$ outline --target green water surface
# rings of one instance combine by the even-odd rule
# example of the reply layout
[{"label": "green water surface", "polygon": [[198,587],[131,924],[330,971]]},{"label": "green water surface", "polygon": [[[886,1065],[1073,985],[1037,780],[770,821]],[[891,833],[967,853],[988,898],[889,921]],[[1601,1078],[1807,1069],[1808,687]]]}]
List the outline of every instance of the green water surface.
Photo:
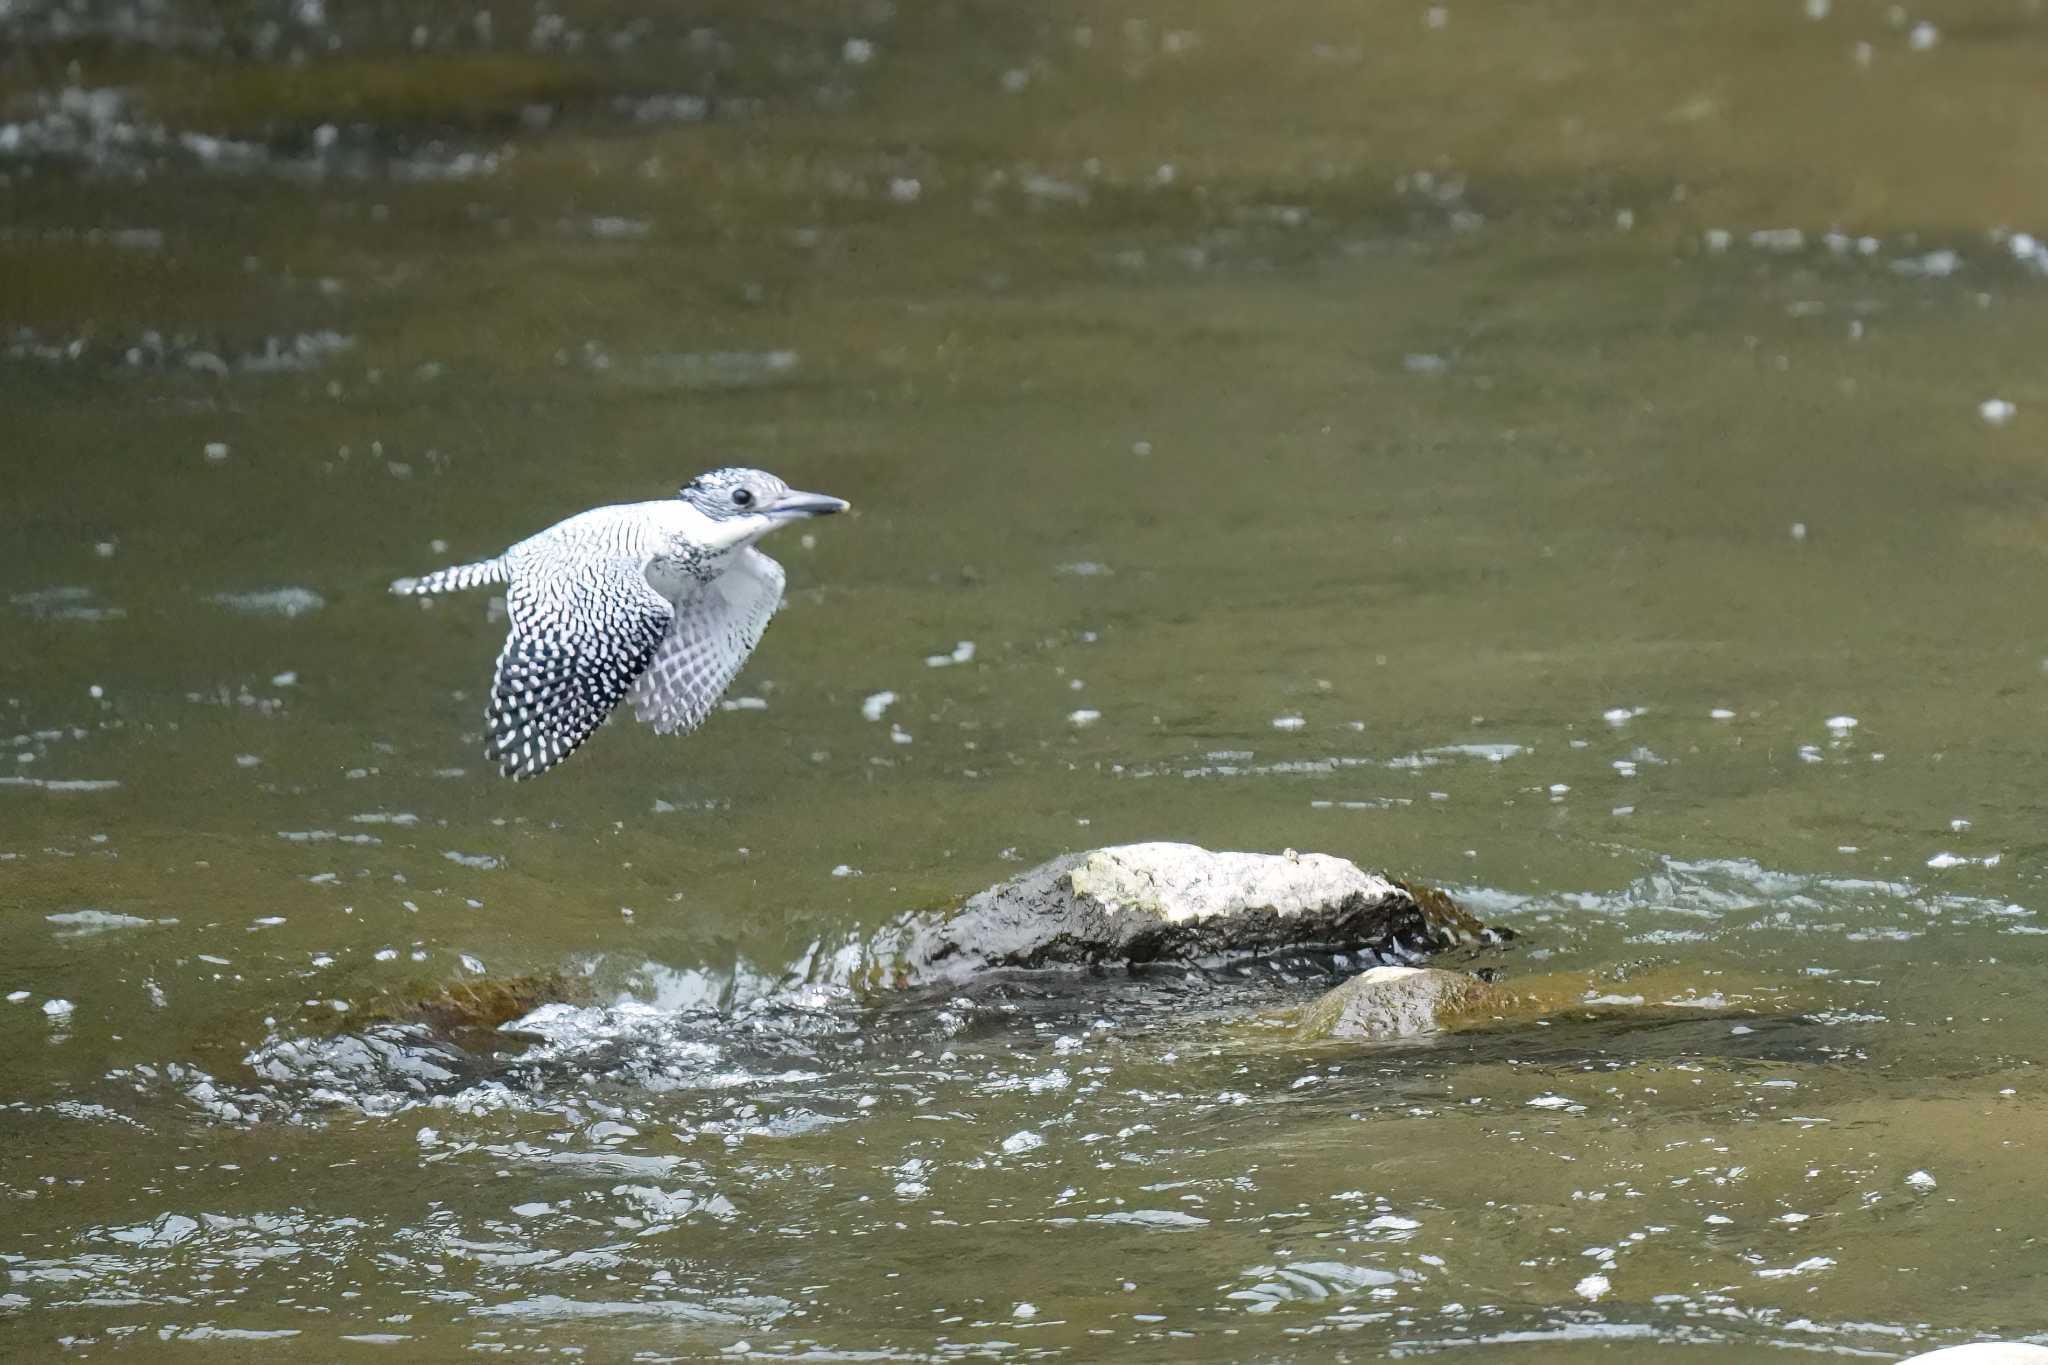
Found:
[{"label": "green water surface", "polygon": [[[0,1137],[0,1357],[198,1360],[1363,1360],[1462,1352],[1533,1361],[1866,1358],[2048,1329],[2044,959],[2048,310],[2048,21],[2031,0],[1422,3],[527,3],[475,6],[17,2],[0,9],[0,986]],[[1527,1027],[1390,1050],[1289,1041],[1308,984],[1052,983],[968,999],[855,1005],[831,964],[852,938],[1073,848],[1144,838],[1329,851],[1445,885],[1519,938],[1506,972],[1602,971],[1749,1012]],[[484,595],[402,603],[389,579],[484,555],[587,505],[664,496],[701,468],[737,460],[856,506],[774,540],[790,596],[723,713],[682,741],[618,721],[544,781],[505,783],[480,756],[481,701],[501,632]],[[535,974],[573,983],[582,1034],[379,1052],[359,1023],[449,982]]]}]

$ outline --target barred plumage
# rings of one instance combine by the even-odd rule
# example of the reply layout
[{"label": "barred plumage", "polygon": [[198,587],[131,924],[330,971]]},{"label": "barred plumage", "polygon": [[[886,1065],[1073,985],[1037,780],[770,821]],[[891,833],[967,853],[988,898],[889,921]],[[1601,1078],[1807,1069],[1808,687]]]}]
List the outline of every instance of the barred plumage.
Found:
[{"label": "barred plumage", "polygon": [[505,581],[510,632],[499,656],[486,713],[486,754],[515,780],[540,775],[575,751],[629,693],[637,716],[661,733],[687,732],[699,726],[752,651],[781,600],[785,574],[776,562],[752,547],[755,540],[790,520],[844,510],[841,499],[791,491],[775,477],[753,470],[721,468],[691,481],[675,499],[598,508],[570,517],[495,557],[392,583],[393,593],[418,596]]},{"label": "barred plumage", "polygon": [[508,573],[503,557],[445,568],[417,578],[402,578],[393,582],[391,590],[398,595],[424,595],[465,590],[506,580]]}]

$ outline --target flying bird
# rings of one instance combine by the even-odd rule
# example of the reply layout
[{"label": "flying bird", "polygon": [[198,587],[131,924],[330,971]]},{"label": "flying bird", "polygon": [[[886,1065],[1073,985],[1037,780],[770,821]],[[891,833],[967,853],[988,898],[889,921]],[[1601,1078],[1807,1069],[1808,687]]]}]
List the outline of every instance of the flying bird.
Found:
[{"label": "flying bird", "polygon": [[569,756],[629,696],[637,718],[664,734],[686,733],[699,726],[754,649],[783,596],[783,567],[753,546],[766,534],[793,521],[844,511],[850,504],[833,496],[795,491],[770,473],[731,466],[706,472],[681,488],[676,498],[595,508],[564,519],[491,558],[392,582],[394,595],[428,595],[503,583],[511,628],[497,661],[486,716],[486,755],[514,780],[539,776]]}]

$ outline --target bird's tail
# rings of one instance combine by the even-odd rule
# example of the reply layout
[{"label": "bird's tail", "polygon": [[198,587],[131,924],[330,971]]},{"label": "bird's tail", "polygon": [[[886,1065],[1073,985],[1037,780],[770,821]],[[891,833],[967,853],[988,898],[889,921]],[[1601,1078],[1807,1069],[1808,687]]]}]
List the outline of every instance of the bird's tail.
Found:
[{"label": "bird's tail", "polygon": [[448,567],[416,578],[408,577],[395,580],[389,589],[396,595],[424,595],[460,591],[508,580],[508,569],[503,559],[499,558]]}]

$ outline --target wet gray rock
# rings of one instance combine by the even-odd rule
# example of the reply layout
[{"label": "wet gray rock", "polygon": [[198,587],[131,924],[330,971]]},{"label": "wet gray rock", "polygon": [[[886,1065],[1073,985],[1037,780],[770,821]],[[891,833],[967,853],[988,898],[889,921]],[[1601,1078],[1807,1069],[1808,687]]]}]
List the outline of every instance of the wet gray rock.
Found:
[{"label": "wet gray rock", "polygon": [[1182,843],[1155,842],[1109,847],[1060,857],[973,897],[950,915],[906,922],[872,944],[873,985],[901,986],[960,980],[994,969],[1123,966],[1168,962],[1203,968],[1291,951],[1355,954],[1369,962],[1411,962],[1461,943],[1484,941],[1493,935],[1438,892],[1410,887],[1325,854],[1217,852]]},{"label": "wet gray rock", "polygon": [[1330,990],[1306,1011],[1297,1033],[1305,1040],[1344,1039],[1387,1041],[1420,1036],[1529,1013],[1529,1005],[1515,992],[1459,971],[1401,966],[1381,966],[1370,969]]}]

